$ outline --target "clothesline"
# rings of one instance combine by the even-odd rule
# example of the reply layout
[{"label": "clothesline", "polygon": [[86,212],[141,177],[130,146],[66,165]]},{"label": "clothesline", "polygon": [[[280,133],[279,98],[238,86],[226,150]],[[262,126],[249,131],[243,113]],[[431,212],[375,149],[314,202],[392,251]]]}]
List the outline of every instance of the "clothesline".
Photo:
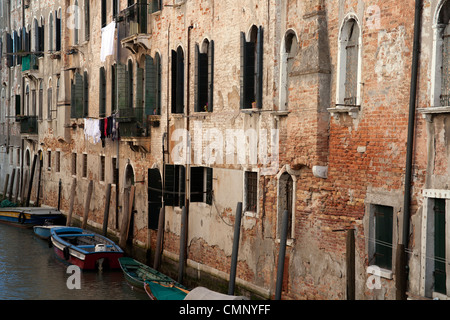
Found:
[{"label": "clothesline", "polygon": [[112,139],[114,141],[119,139],[119,132],[118,123],[116,120],[116,114],[107,117],[101,118],[84,118],[84,129],[85,139],[89,141],[94,144],[102,142],[103,147],[105,144],[105,139],[108,138]]}]

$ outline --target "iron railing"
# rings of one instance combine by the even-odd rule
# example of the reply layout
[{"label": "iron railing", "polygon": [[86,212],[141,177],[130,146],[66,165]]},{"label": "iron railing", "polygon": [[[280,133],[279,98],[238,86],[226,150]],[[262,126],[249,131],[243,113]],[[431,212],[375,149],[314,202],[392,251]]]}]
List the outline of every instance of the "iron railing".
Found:
[{"label": "iron railing", "polygon": [[134,35],[139,34],[143,34],[147,33],[147,26],[149,5],[146,3],[135,3],[121,12],[116,18],[116,22],[120,23],[120,28],[121,38],[127,38]]},{"label": "iron railing", "polygon": [[38,134],[38,117],[36,116],[23,116],[21,117],[20,118],[20,133],[23,134]]}]

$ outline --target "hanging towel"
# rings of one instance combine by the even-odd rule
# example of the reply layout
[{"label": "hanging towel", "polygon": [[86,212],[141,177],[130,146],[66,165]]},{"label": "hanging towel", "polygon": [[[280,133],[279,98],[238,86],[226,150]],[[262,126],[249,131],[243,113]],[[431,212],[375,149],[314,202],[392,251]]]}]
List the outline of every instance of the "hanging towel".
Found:
[{"label": "hanging towel", "polygon": [[114,51],[114,45],[115,25],[115,21],[112,21],[112,22],[102,29],[102,35],[101,56],[101,62],[105,62],[107,56],[112,55],[113,55]]},{"label": "hanging towel", "polygon": [[101,141],[101,133],[99,127],[99,120],[97,119],[84,119],[84,129],[85,139],[95,144]]}]

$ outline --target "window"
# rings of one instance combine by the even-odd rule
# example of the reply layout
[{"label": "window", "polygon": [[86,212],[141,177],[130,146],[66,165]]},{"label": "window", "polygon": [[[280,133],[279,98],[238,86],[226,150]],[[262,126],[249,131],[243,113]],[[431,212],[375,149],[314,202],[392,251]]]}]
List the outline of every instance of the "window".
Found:
[{"label": "window", "polygon": [[48,171],[51,171],[52,162],[51,157],[52,152],[50,150],[48,151],[47,151],[48,167],[47,166]]},{"label": "window", "polygon": [[60,171],[60,151],[56,151],[55,160],[55,172],[59,173]]},{"label": "window", "polygon": [[80,26],[79,19],[79,7],[78,0],[75,0],[74,7],[74,11],[76,11],[71,13],[74,15],[74,44],[77,45],[79,44],[79,30]]},{"label": "window", "polygon": [[76,153],[72,153],[72,175],[75,176],[76,176],[77,172],[77,155]]},{"label": "window", "polygon": [[162,0],[150,0],[150,4],[149,5],[151,6],[150,11],[152,13],[159,11],[162,9]]},{"label": "window", "polygon": [[49,16],[49,20],[48,35],[49,35],[48,40],[49,38],[48,48],[50,52],[53,51],[54,48],[53,47],[53,15],[51,12]]},{"label": "window", "polygon": [[132,109],[133,107],[133,98],[134,96],[133,91],[134,87],[133,64],[132,60],[129,60],[128,63],[127,73],[128,77],[127,81],[128,85],[128,99],[127,104],[128,108]]},{"label": "window", "polygon": [[[107,5],[106,0],[101,0],[101,27],[104,28],[107,24]],[[113,1],[114,3],[114,0]]]},{"label": "window", "polygon": [[88,117],[89,113],[89,89],[88,76],[87,71],[84,72],[83,85],[84,90],[83,93],[83,117]]},{"label": "window", "polygon": [[117,185],[119,181],[119,170],[117,166],[117,158],[112,158],[112,184],[113,184]]},{"label": "window", "polygon": [[258,108],[262,108],[262,97],[263,64],[263,27],[252,26],[250,33],[250,41],[247,42],[245,33],[241,33],[241,72],[240,77],[241,81],[240,88],[241,92],[240,101],[240,105],[241,109]]},{"label": "window", "polygon": [[210,205],[212,204],[213,196],[213,192],[212,188],[213,186],[212,182],[213,178],[213,169],[204,167],[191,167],[190,188],[190,202],[204,202]]},{"label": "window", "polygon": [[56,34],[55,49],[57,52],[61,51],[61,38],[62,38],[61,34],[62,30],[61,25],[61,9],[59,9],[56,15]]},{"label": "window", "polygon": [[99,82],[99,117],[105,117],[106,115],[106,77],[105,68],[101,66],[100,71]]},{"label": "window", "polygon": [[450,106],[450,65],[449,67],[450,59],[450,1],[445,1],[445,2],[440,9],[437,16],[437,21],[434,29],[435,35],[435,55],[433,58],[435,62],[435,67],[432,71],[434,75],[432,83],[432,106]]},{"label": "window", "polygon": [[43,56],[45,49],[45,45],[44,47],[45,41],[45,28],[44,19],[45,18],[41,17],[41,26],[39,27],[38,44],[38,51],[40,52],[40,56]]},{"label": "window", "polygon": [[255,172],[246,171],[245,174],[245,195],[244,202],[245,200],[245,205],[244,207],[246,212],[252,212],[256,213],[257,209],[257,204],[258,196],[257,192],[258,186],[258,174],[259,173]]},{"label": "window", "polygon": [[213,112],[213,84],[214,50],[214,41],[205,40],[202,45],[202,49],[196,44],[195,59],[195,111],[198,112]]},{"label": "window", "polygon": [[90,11],[89,6],[90,8],[89,0],[85,0],[84,3],[85,26],[85,41],[88,41],[90,38]]},{"label": "window", "polygon": [[82,171],[82,176],[83,178],[87,178],[87,176],[88,158],[87,154],[83,154]]},{"label": "window", "polygon": [[39,111],[38,118],[39,120],[43,120],[43,86],[43,80],[41,80],[39,86]]},{"label": "window", "polygon": [[291,71],[295,56],[297,55],[298,45],[297,38],[295,34],[291,29],[285,35],[282,43],[281,52],[280,80],[279,110],[288,110],[289,99],[290,77],[289,75]]},{"label": "window", "polygon": [[105,156],[101,155],[100,158],[100,181],[104,182],[105,180]]},{"label": "window", "polygon": [[356,18],[352,16],[348,16],[344,22],[341,31],[339,41],[338,76],[337,105],[351,106],[355,106],[359,105],[360,77],[360,59],[361,52],[360,39],[360,28]]},{"label": "window", "polygon": [[159,53],[155,53],[155,59],[150,56],[146,56],[145,63],[145,115],[161,115],[161,59]]},{"label": "window", "polygon": [[375,205],[374,208],[375,230],[375,250],[372,258],[373,264],[383,269],[392,270],[392,257],[393,235],[393,207],[380,205]]},{"label": "window", "polygon": [[171,109],[172,113],[184,113],[184,53],[182,48],[178,47],[176,51],[172,50],[172,92],[171,90],[172,98],[172,102]]},{"label": "window", "polygon": [[178,206],[181,208],[185,205],[185,167],[180,165],[172,165],[166,164],[165,167],[164,195],[165,205],[170,206]]},{"label": "window", "polygon": [[445,220],[446,200],[444,199],[434,199],[434,209],[433,207],[434,214],[435,233],[434,235],[434,258],[435,262],[434,271],[434,291],[443,294],[447,295],[446,282],[446,245],[445,228],[446,218]]},{"label": "window", "polygon": [[111,66],[111,112],[116,112],[117,110],[117,89],[116,91],[117,79],[116,66],[115,64]]},{"label": "window", "polygon": [[52,89],[51,80],[49,80],[49,87],[47,90],[47,118],[48,120],[52,120],[52,109],[53,93]]}]

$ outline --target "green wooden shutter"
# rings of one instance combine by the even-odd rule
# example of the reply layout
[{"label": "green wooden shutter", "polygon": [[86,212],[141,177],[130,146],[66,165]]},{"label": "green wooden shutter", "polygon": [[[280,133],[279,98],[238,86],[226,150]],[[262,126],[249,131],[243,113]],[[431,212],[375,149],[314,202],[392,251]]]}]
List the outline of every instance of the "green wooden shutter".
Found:
[{"label": "green wooden shutter", "polygon": [[376,240],[375,251],[375,263],[378,267],[387,269],[392,270],[392,243],[393,221],[393,209],[392,207],[377,205],[375,209],[375,236]]},{"label": "green wooden shutter", "polygon": [[165,174],[164,181],[164,204],[168,206],[174,206],[175,178],[175,167],[174,165],[166,164],[165,167],[164,176]]},{"label": "green wooden shutter", "polygon": [[88,117],[89,113],[89,89],[88,76],[87,71],[84,72],[83,87],[83,117]]},{"label": "green wooden shutter", "polygon": [[83,105],[84,91],[83,78],[79,73],[75,73],[74,80],[72,86],[71,99],[72,103],[71,108],[71,117],[74,118],[79,118],[83,117]]},{"label": "green wooden shutter", "polygon": [[199,88],[198,90],[199,72],[199,57],[200,53],[198,44],[195,45],[195,49],[194,56],[195,54],[194,61],[195,65],[194,72],[194,110],[197,112],[201,111],[200,109],[198,95]]},{"label": "green wooden shutter", "polygon": [[138,67],[136,71],[136,87],[135,108],[135,112],[136,120],[142,124],[143,120],[143,77],[144,71],[143,69]]},{"label": "green wooden shutter", "polygon": [[123,64],[119,63],[116,67],[116,79],[117,77],[116,85],[117,83],[116,89],[118,97],[117,108],[120,112],[122,110],[127,109],[128,103],[127,105],[128,100],[127,89],[127,75],[126,66]]},{"label": "green wooden shutter", "polygon": [[206,203],[210,205],[212,205],[213,199],[213,168],[206,168]]},{"label": "green wooden shutter", "polygon": [[259,27],[258,31],[257,40],[257,56],[256,63],[257,61],[256,70],[256,88],[255,92],[256,96],[255,98],[256,100],[257,108],[262,108],[263,86],[263,53],[264,55],[263,48],[263,28]]},{"label": "green wooden shutter", "polygon": [[104,66],[100,68],[99,81],[99,117],[105,117],[106,115],[106,78]]},{"label": "green wooden shutter", "polygon": [[434,291],[445,294],[447,293],[446,286],[446,272],[445,253],[446,249],[445,244],[445,199],[435,199],[434,213],[435,215],[435,225],[434,248],[435,259],[434,278]]},{"label": "green wooden shutter", "polygon": [[146,56],[145,61],[145,115],[151,115],[155,114],[155,94],[156,90],[155,89],[156,85],[155,80],[156,82],[155,76],[156,72],[153,58],[150,56]]},{"label": "green wooden shutter", "polygon": [[246,70],[245,59],[246,61],[246,44],[245,33],[241,31],[240,48],[240,107],[241,109],[245,109],[245,100],[246,102],[245,96],[246,92],[245,88]]},{"label": "green wooden shutter", "polygon": [[208,111],[211,112],[213,111],[214,91],[214,41],[211,41],[209,46],[208,61]]},{"label": "green wooden shutter", "polygon": [[161,85],[162,80],[161,59],[160,55],[157,53],[155,57],[156,73],[156,114],[159,115],[161,114],[161,94],[162,90]]}]

